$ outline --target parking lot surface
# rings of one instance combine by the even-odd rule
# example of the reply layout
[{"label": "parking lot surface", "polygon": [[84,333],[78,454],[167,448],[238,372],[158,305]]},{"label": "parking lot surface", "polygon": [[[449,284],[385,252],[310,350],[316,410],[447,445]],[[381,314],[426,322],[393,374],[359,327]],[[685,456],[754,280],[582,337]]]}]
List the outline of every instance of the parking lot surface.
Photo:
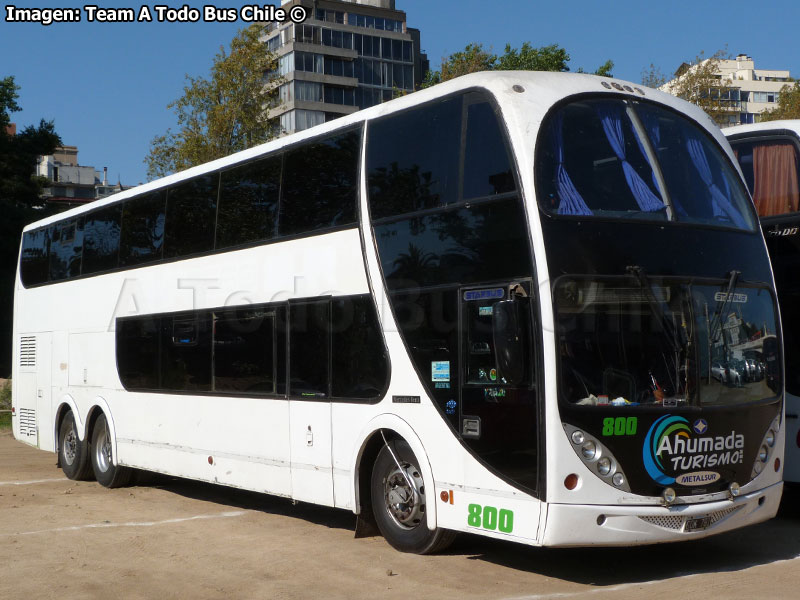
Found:
[{"label": "parking lot surface", "polygon": [[800,598],[797,572],[800,567],[800,495],[790,489],[777,520],[703,540],[649,547],[564,549],[532,548],[464,534],[444,555],[418,556],[395,552],[381,537],[353,539],[355,517],[350,513],[227,488],[151,475],[132,487],[108,490],[93,482],[70,482],[55,466],[56,456],[16,442],[7,430],[0,437],[0,598],[240,598],[311,599],[315,598],[458,599],[673,598],[709,597],[736,598]]}]

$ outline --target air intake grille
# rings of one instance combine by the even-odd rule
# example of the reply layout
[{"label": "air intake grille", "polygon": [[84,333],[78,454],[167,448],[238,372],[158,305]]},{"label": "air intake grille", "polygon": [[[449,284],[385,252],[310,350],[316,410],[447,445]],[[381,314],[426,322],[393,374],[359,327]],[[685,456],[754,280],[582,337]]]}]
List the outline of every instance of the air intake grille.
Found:
[{"label": "air intake grille", "polygon": [[22,336],[20,342],[20,367],[36,367],[36,336]]},{"label": "air intake grille", "polygon": [[21,408],[19,410],[19,428],[20,436],[36,436],[36,413],[35,409]]},{"label": "air intake grille", "polygon": [[[659,527],[675,531],[681,531],[684,529],[686,518],[682,516],[673,515],[667,516],[655,516],[651,517],[645,516],[639,518],[646,522]],[[741,508],[741,505],[713,512],[706,516],[709,518],[708,526],[716,524]]]}]

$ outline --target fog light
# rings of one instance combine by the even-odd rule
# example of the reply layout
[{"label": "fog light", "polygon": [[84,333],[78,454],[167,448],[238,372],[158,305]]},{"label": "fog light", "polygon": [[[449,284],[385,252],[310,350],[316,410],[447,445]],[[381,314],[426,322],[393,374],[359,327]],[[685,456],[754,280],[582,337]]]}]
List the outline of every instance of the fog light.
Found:
[{"label": "fog light", "polygon": [[570,474],[565,478],[564,483],[566,489],[570,490],[574,490],[577,486],[579,482],[579,478],[577,474]]},{"label": "fog light", "polygon": [[668,487],[663,490],[662,494],[662,498],[665,504],[670,505],[675,501],[676,497],[676,493],[674,489],[670,487]]},{"label": "fog light", "polygon": [[624,485],[625,481],[623,474],[618,472],[619,473],[615,473],[612,479],[613,484],[618,487]]},{"label": "fog light", "polygon": [[732,482],[729,487],[729,492],[731,497],[734,498],[740,495],[740,485],[736,482]]},{"label": "fog light", "polygon": [[596,444],[592,441],[586,441],[583,445],[581,449],[582,454],[585,459],[590,460],[594,459],[596,455],[597,451]]},{"label": "fog light", "polygon": [[768,450],[766,446],[762,446],[759,451],[758,456],[758,460],[762,462],[766,462],[768,458]]},{"label": "fog light", "polygon": [[585,437],[582,431],[578,430],[577,430],[572,433],[571,440],[577,445],[583,444],[584,440],[585,442]]},{"label": "fog light", "polygon": [[603,457],[598,460],[597,467],[598,473],[606,477],[610,473],[611,469],[611,463],[610,459],[606,457]]}]

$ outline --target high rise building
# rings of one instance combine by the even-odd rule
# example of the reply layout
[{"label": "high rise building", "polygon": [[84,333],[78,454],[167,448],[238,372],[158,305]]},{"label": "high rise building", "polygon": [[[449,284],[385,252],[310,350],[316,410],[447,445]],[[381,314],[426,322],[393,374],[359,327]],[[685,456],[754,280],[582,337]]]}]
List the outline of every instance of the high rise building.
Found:
[{"label": "high rise building", "polygon": [[282,7],[287,10],[298,4],[307,9],[309,17],[303,24],[276,23],[269,28],[266,40],[269,49],[278,56],[279,73],[284,79],[279,89],[280,105],[270,115],[279,117],[282,132],[292,133],[391,99],[398,93],[412,91],[420,85],[428,68],[427,56],[420,51],[420,31],[406,26],[406,13],[395,9],[395,0],[282,0]]}]

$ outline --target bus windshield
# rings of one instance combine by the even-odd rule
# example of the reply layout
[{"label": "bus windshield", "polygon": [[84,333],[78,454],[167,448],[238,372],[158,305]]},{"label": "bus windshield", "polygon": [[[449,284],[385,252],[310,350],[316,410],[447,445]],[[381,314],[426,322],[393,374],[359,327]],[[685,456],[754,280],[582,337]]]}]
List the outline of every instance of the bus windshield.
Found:
[{"label": "bus windshield", "polygon": [[642,405],[666,407],[728,405],[746,403],[776,396],[781,388],[780,360],[773,298],[766,288],[738,286],[733,280],[714,285],[642,278],[562,278],[555,286],[556,328],[559,346],[562,401],[572,404],[620,406]]},{"label": "bus windshield", "polygon": [[628,218],[703,224],[753,230],[755,221],[746,191],[736,172],[719,147],[701,128],[674,112],[652,104],[625,99],[581,99],[558,108],[543,125],[537,157],[537,193],[542,210],[554,215],[581,217]]}]

